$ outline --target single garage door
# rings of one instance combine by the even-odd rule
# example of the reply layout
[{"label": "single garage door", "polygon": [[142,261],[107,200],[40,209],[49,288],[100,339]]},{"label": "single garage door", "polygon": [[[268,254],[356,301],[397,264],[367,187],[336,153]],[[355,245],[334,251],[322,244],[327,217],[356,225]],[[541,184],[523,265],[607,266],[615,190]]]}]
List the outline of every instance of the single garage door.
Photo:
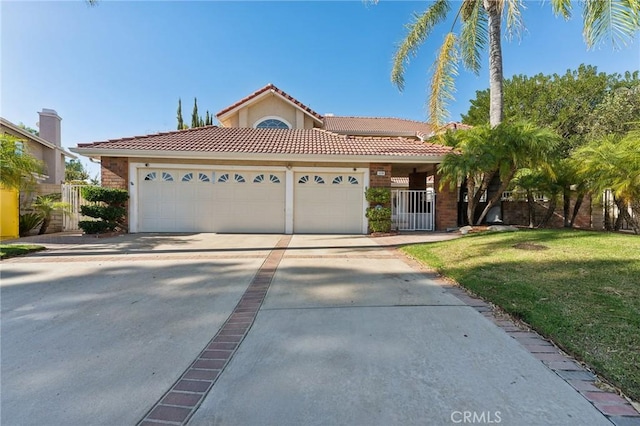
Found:
[{"label": "single garage door", "polygon": [[283,233],[285,224],[284,210],[285,204],[284,173],[275,171],[251,171],[181,169],[139,169],[138,182],[138,231],[143,232],[238,232]]},{"label": "single garage door", "polygon": [[363,225],[363,202],[364,192],[363,175],[359,173],[298,173],[294,174],[294,233],[348,233],[361,234]]}]

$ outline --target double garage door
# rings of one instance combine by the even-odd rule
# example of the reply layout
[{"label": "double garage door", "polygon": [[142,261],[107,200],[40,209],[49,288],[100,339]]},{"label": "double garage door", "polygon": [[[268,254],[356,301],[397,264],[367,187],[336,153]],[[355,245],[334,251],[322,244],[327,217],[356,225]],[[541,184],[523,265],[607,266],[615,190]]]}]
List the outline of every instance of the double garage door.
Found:
[{"label": "double garage door", "polygon": [[139,232],[211,232],[244,233],[284,233],[286,229],[287,191],[293,191],[292,213],[292,230],[297,233],[362,233],[363,217],[362,207],[364,190],[363,174],[352,173],[293,172],[293,188],[286,188],[285,171],[258,170],[254,171],[179,169],[156,169],[140,168],[138,172],[137,199],[137,228]]}]

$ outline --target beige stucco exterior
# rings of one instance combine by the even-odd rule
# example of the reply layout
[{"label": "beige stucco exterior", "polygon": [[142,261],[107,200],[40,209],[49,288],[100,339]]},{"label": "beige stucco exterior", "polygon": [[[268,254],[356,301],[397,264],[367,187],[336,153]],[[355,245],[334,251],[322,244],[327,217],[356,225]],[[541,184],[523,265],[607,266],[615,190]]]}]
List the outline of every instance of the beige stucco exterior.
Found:
[{"label": "beige stucco exterior", "polygon": [[319,123],[300,107],[285,99],[277,93],[268,92],[263,95],[241,105],[223,116],[219,116],[220,124],[224,127],[233,127],[250,128],[254,127],[265,119],[271,118],[275,118],[285,122],[293,129],[310,129],[314,127],[318,127]]}]

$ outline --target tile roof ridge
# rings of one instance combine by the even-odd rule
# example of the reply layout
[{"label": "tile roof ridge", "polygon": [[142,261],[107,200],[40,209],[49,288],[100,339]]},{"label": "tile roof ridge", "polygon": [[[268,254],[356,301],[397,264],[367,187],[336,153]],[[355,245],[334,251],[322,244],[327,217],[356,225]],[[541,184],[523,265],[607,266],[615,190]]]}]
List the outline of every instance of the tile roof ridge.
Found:
[{"label": "tile roof ridge", "polygon": [[153,137],[170,135],[182,133],[187,133],[197,131],[212,129],[214,128],[225,129],[216,125],[208,125],[206,126],[184,129],[167,131],[152,133],[144,135],[137,135],[125,137],[87,143],[78,143],[78,146],[82,146],[91,145],[99,143],[116,142],[121,142],[129,140],[136,140],[149,138]]},{"label": "tile roof ridge", "polygon": [[268,84],[259,89],[229,106],[221,110],[214,115],[217,117],[226,113],[232,110],[246,102],[265,92],[270,90],[275,92],[293,103],[319,120],[323,120],[323,116],[318,113],[281,89],[276,86],[272,83],[268,83]]},{"label": "tile roof ridge", "polygon": [[331,116],[327,116],[327,118],[345,118],[368,119],[387,119],[407,121],[421,124],[432,125],[432,124],[425,121],[422,121],[404,118],[399,117],[383,116],[356,116],[352,115],[346,116],[335,115]]}]

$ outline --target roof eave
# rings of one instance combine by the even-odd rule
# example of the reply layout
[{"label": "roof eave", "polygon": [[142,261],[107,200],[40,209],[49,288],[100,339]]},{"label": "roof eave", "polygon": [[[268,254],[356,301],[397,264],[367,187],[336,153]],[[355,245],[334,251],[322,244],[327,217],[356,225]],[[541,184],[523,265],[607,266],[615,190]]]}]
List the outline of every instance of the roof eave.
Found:
[{"label": "roof eave", "polygon": [[226,152],[175,151],[155,150],[128,150],[89,148],[71,148],[74,153],[97,159],[103,156],[113,157],[150,158],[167,158],[221,160],[264,161],[304,161],[327,162],[343,162],[347,163],[362,162],[414,163],[418,162],[427,163],[439,163],[444,159],[444,155],[413,155],[409,156],[395,155],[359,155],[329,154],[282,154],[260,153]]}]

